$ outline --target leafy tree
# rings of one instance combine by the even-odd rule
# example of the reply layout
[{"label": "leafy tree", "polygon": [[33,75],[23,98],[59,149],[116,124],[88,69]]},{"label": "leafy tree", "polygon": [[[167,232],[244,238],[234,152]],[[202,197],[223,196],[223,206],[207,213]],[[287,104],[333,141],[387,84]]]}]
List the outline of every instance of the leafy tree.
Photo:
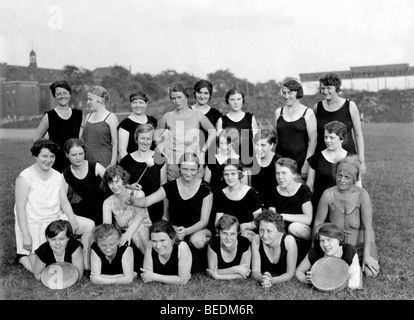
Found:
[{"label": "leafy tree", "polygon": [[86,94],[90,86],[93,85],[94,81],[93,73],[87,69],[81,68],[71,65],[65,65],[62,73],[63,79],[67,80],[71,86],[72,90],[71,99],[71,105],[76,107],[82,109],[83,103],[86,99]]}]

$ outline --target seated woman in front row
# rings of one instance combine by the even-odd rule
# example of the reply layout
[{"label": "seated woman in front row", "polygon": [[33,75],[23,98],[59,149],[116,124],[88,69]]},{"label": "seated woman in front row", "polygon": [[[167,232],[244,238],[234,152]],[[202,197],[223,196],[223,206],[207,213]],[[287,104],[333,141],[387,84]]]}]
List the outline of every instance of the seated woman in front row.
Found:
[{"label": "seated woman in front row", "polygon": [[33,269],[35,278],[40,281],[42,271],[48,266],[57,262],[66,262],[74,264],[77,268],[79,272],[79,276],[78,280],[82,278],[84,269],[83,253],[82,249],[84,245],[73,237],[73,232],[71,224],[65,220],[55,220],[48,225],[45,230],[45,234],[47,241],[41,245],[39,247],[35,252],[34,267]]},{"label": "seated woman in front row", "polygon": [[141,277],[144,283],[155,282],[159,282],[169,284],[186,284],[191,277],[192,255],[189,247],[185,241],[178,241],[177,234],[173,226],[170,222],[163,220],[159,220],[150,226],[150,238],[152,246],[148,246],[145,254]]},{"label": "seated woman in front row", "polygon": [[126,243],[121,246],[121,230],[113,224],[107,224],[105,223],[98,226],[94,229],[94,241],[91,248],[91,272],[90,279],[92,283],[99,284],[119,284],[132,282],[137,275],[137,273],[142,264],[142,257],[139,256],[139,251],[134,249]]},{"label": "seated woman in front row", "polygon": [[287,281],[292,279],[295,272],[297,260],[297,246],[294,237],[285,233],[283,218],[273,210],[265,210],[254,220],[259,230],[259,235],[254,236],[251,247],[252,253],[252,277],[259,282],[264,288],[268,288],[277,283]]},{"label": "seated woman in front row", "polygon": [[110,190],[113,194],[106,199],[103,203],[103,223],[109,224],[112,223],[114,216],[116,224],[123,232],[120,242],[123,246],[126,242],[131,243],[131,240],[137,248],[141,251],[143,256],[145,253],[145,249],[148,244],[148,227],[151,223],[147,209],[139,208],[125,204],[121,199],[123,198],[144,197],[144,191],[127,188],[127,183],[131,175],[118,165],[107,168],[103,177],[101,186],[104,191]]},{"label": "seated woman in front row", "polygon": [[355,289],[360,288],[361,284],[361,268],[360,270],[358,255],[356,249],[352,245],[345,243],[345,234],[339,227],[332,223],[324,223],[319,229],[314,238],[314,247],[310,249],[308,253],[296,270],[296,276],[298,280],[304,283],[311,284],[311,279],[312,273],[310,272],[311,268],[316,261],[323,257],[330,256],[337,257],[342,259],[349,265],[348,274],[348,287],[351,289]]},{"label": "seated woman in front row", "polygon": [[229,280],[241,278],[247,278],[251,272],[250,268],[251,260],[250,242],[247,238],[240,235],[240,225],[238,219],[231,215],[225,214],[218,220],[216,228],[219,235],[211,239],[208,245],[208,249],[207,253],[208,257],[208,266],[207,273],[216,280]]}]

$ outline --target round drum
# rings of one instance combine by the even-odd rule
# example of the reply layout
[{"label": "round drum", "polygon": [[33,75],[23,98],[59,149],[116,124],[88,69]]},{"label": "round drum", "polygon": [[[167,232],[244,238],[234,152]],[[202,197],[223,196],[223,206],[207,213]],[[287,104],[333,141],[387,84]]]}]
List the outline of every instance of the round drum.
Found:
[{"label": "round drum", "polygon": [[315,288],[321,291],[339,291],[347,286],[348,278],[348,271],[349,267],[347,263],[342,259],[337,257],[323,257],[314,263],[311,269],[311,282]]},{"label": "round drum", "polygon": [[78,280],[79,274],[77,267],[73,264],[66,262],[58,262],[48,266],[42,271],[41,276],[41,282],[47,287],[51,289],[63,289],[72,286]]}]

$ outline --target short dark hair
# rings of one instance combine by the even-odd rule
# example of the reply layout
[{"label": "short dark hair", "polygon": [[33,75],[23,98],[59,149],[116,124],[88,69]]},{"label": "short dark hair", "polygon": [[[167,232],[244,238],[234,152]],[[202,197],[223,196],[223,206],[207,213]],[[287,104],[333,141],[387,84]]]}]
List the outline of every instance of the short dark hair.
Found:
[{"label": "short dark hair", "polygon": [[347,134],[347,128],[345,124],[339,121],[335,120],[328,123],[324,126],[324,130],[328,131],[328,133],[334,133],[342,140],[346,140]]},{"label": "short dark hair", "polygon": [[228,229],[235,224],[237,225],[237,232],[240,233],[240,225],[239,221],[235,216],[228,214],[223,214],[223,216],[217,221],[216,225],[216,229],[218,233],[222,230],[224,230]]},{"label": "short dark hair", "polygon": [[286,167],[290,169],[293,174],[297,174],[298,172],[298,166],[296,161],[292,159],[288,158],[281,158],[276,161],[275,166],[278,165],[282,167]]},{"label": "short dark hair", "polygon": [[79,138],[70,138],[72,139],[68,139],[64,145],[64,150],[65,154],[69,154],[70,153],[70,149],[77,146],[78,147],[82,147],[85,153],[86,151],[86,149],[85,144],[83,140]]},{"label": "short dark hair", "polygon": [[203,88],[207,88],[207,89],[209,92],[210,96],[209,100],[211,99],[213,92],[213,85],[207,80],[201,79],[203,80],[199,80],[194,86],[194,91],[193,93],[195,98],[196,96],[196,92],[198,92]]},{"label": "short dark hair", "polygon": [[320,79],[319,77],[319,82],[326,86],[334,86],[336,90],[336,92],[340,92],[341,90],[341,86],[342,82],[341,77],[339,73],[332,72],[324,74]]},{"label": "short dark hair", "polygon": [[266,222],[273,223],[280,232],[285,232],[285,223],[282,216],[272,209],[263,209],[261,213],[260,212],[254,220],[255,225],[259,228],[260,222],[262,221]]},{"label": "short dark hair", "polygon": [[64,220],[57,220],[53,221],[47,226],[45,230],[45,234],[46,238],[53,238],[63,231],[66,231],[66,235],[69,239],[73,234],[73,230],[71,225],[68,221]]},{"label": "short dark hair", "polygon": [[169,95],[171,99],[171,96],[172,92],[182,92],[185,96],[188,99],[190,95],[189,92],[188,88],[187,88],[181,83],[175,83],[171,85],[169,89]]},{"label": "short dark hair", "polygon": [[330,238],[334,238],[338,240],[339,241],[339,245],[343,245],[345,242],[345,234],[343,230],[333,223],[324,223],[319,227],[314,237],[314,241],[315,247],[319,247],[319,243],[320,235],[323,235]]},{"label": "short dark hair", "polygon": [[62,88],[66,89],[71,95],[72,89],[69,83],[65,80],[59,80],[54,82],[49,87],[53,96],[55,98],[56,88]]},{"label": "short dark hair", "polygon": [[151,234],[154,233],[160,233],[162,232],[167,234],[170,238],[170,239],[175,240],[177,239],[177,235],[175,230],[173,226],[169,221],[163,220],[158,220],[149,227],[149,236],[151,240]]},{"label": "short dark hair", "polygon": [[47,149],[56,156],[60,150],[60,149],[59,145],[48,139],[40,138],[35,141],[34,142],[30,150],[32,155],[36,157],[38,156],[42,149]]},{"label": "short dark hair", "polygon": [[242,98],[243,104],[245,103],[245,95],[244,91],[236,87],[233,87],[226,92],[225,96],[225,100],[226,104],[229,104],[229,99],[230,95],[241,94]]},{"label": "short dark hair", "polygon": [[255,135],[253,140],[256,144],[259,140],[266,139],[269,144],[274,144],[276,145],[278,140],[277,137],[277,133],[272,129],[260,129]]},{"label": "short dark hair", "polygon": [[130,176],[130,174],[120,166],[118,165],[113,165],[106,169],[100,185],[100,188],[105,192],[109,192],[110,190],[108,184],[113,181],[114,178],[118,176],[123,182],[124,185],[128,183]]},{"label": "short dark hair", "polygon": [[291,91],[293,91],[297,92],[296,97],[298,99],[302,98],[304,95],[304,93],[302,85],[297,81],[293,79],[291,79],[286,81],[285,81],[282,86],[287,88]]},{"label": "short dark hair", "polygon": [[129,99],[131,103],[135,100],[139,100],[138,99],[145,101],[147,103],[149,100],[149,98],[145,91],[136,91],[132,93],[131,93],[129,97]]}]

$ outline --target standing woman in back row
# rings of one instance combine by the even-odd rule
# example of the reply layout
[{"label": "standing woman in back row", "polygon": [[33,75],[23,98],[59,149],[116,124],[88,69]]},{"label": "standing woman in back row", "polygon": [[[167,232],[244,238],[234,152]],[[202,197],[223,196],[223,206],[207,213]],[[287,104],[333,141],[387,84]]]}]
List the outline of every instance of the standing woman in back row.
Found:
[{"label": "standing woman in back row", "polygon": [[[213,85],[207,80],[199,80],[194,86],[194,92],[193,92],[196,103],[189,108],[194,110],[199,111],[207,117],[207,118],[215,128],[218,120],[222,115],[219,110],[208,105],[213,93]],[[214,161],[215,149],[214,142],[207,151],[205,155],[204,162],[206,164],[208,164],[209,154],[211,154],[212,161]],[[201,128],[200,129],[204,136],[200,138],[200,148],[204,148],[203,147],[208,137],[208,133],[205,129]]]},{"label": "standing woman in back row", "polygon": [[303,97],[303,89],[300,83],[293,79],[284,82],[281,90],[281,94],[286,103],[286,105],[275,110],[274,129],[277,133],[278,141],[275,152],[282,156],[295,160],[298,166],[298,174],[306,181],[309,166],[306,159],[314,154],[317,136],[316,127],[316,120],[313,110],[300,103],[299,99]]},{"label": "standing woman in back row", "polygon": [[323,151],[326,147],[324,140],[324,126],[328,123],[335,120],[339,121],[345,124],[347,128],[346,140],[344,141],[342,146],[350,154],[358,154],[361,161],[361,174],[364,174],[366,170],[365,163],[364,140],[362,131],[360,113],[354,101],[340,97],[339,94],[342,82],[339,73],[327,73],[319,79],[320,86],[319,93],[325,98],[314,106],[314,111],[316,115],[317,125],[317,139],[316,152]]},{"label": "standing woman in back row", "polygon": [[118,149],[117,150],[118,140],[117,133],[118,119],[116,115],[106,109],[107,104],[109,100],[109,95],[105,88],[98,86],[94,86],[87,94],[87,105],[91,108],[92,112],[85,118],[83,125],[83,131],[81,135],[85,143],[87,151],[85,158],[86,160],[97,161],[106,168],[116,164]]},{"label": "standing woman in back row", "polygon": [[53,166],[54,169],[62,173],[64,169],[70,165],[70,162],[63,152],[65,142],[71,138],[79,138],[82,121],[82,110],[74,108],[72,109],[69,104],[72,90],[70,84],[65,80],[54,81],[50,87],[51,92],[57,103],[57,106],[51,110],[46,111],[35,133],[33,140],[35,141],[40,138],[43,138],[48,132],[49,139],[59,145],[60,149],[56,154],[56,160]]}]

